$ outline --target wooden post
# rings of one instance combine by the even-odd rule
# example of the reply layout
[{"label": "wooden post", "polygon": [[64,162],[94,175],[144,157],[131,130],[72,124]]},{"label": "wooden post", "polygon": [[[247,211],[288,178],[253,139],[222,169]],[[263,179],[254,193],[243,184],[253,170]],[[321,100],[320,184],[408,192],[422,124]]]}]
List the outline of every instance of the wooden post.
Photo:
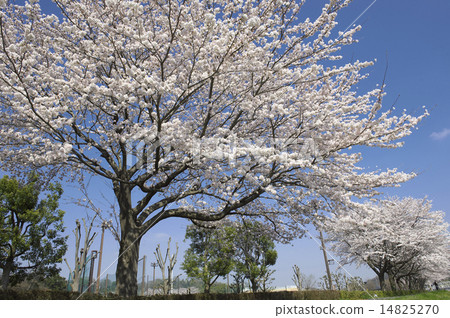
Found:
[{"label": "wooden post", "polygon": [[153,295],[155,295],[155,270],[157,265],[154,261],[153,263],[151,263],[152,268],[153,266],[153,283],[152,287]]},{"label": "wooden post", "polygon": [[81,253],[83,256],[81,257],[84,257],[84,261],[82,261],[82,279],[81,288],[80,292],[82,293],[85,291],[83,290],[84,288],[85,271],[86,267],[86,263],[85,261],[87,252],[86,254],[84,251],[84,249],[81,249]]},{"label": "wooden post", "polygon": [[90,294],[92,291],[93,279],[94,267],[95,263],[95,259],[97,256],[97,251],[92,251],[91,254],[90,267],[88,291]]}]

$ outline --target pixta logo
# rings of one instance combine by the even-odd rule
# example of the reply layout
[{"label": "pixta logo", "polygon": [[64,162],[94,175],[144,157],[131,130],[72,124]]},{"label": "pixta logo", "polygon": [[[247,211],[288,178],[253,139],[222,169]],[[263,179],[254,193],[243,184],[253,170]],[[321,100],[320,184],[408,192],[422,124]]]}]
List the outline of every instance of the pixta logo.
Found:
[{"label": "pixta logo", "polygon": [[243,138],[229,137],[225,138],[211,137],[198,138],[192,137],[188,140],[176,143],[171,139],[158,136],[151,142],[146,142],[142,139],[133,139],[128,142],[126,147],[127,155],[127,166],[139,169],[149,169],[152,161],[156,155],[162,156],[171,154],[179,158],[190,158],[193,165],[200,165],[212,161],[231,164],[249,162],[263,162],[267,163],[267,158],[273,158],[274,155],[283,156],[293,156],[297,159],[311,160],[316,160],[320,158],[320,154],[316,143],[313,138],[296,139],[290,138]]}]

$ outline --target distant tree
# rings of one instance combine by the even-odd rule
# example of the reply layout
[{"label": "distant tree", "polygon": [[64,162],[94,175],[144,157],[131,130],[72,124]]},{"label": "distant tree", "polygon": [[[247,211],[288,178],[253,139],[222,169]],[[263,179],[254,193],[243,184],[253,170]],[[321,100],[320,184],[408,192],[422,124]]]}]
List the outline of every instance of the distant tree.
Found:
[{"label": "distant tree", "polygon": [[68,284],[67,280],[58,274],[47,277],[43,281],[44,287],[47,288],[51,290],[56,290],[60,291],[67,290]]},{"label": "distant tree", "polygon": [[338,213],[327,221],[327,229],[329,240],[333,242],[332,249],[342,257],[344,262],[355,262],[359,264],[367,264],[377,275],[382,289],[388,288],[384,278],[388,275],[390,285],[392,289],[400,288],[405,289],[420,287],[426,279],[434,280],[444,278],[450,271],[450,235],[447,229],[448,225],[444,220],[444,212],[431,210],[431,202],[425,199],[403,198],[390,198],[373,203],[358,204]]},{"label": "distant tree", "polygon": [[292,280],[294,283],[298,291],[301,291],[303,287],[303,284],[304,276],[301,272],[299,267],[296,265],[292,266],[293,272]]},{"label": "distant tree", "polygon": [[[338,272],[339,273],[335,273],[331,274],[333,284],[337,290],[345,290],[346,288],[346,284],[347,278],[345,274]],[[331,289],[334,287],[330,288]]]},{"label": "distant tree", "polygon": [[64,260],[71,274],[71,283],[70,281],[72,291],[79,291],[79,285],[82,274],[84,269],[86,265],[86,261],[92,244],[97,234],[96,232],[91,234],[94,223],[96,217],[95,215],[92,219],[88,219],[89,224],[86,223],[86,219],[82,219],[84,231],[84,237],[83,246],[80,250],[81,238],[82,240],[81,231],[81,223],[77,218],[76,223],[76,227],[73,231],[75,238],[74,263],[73,270],[65,257]]},{"label": "distant tree", "polygon": [[[34,276],[46,277],[57,274],[60,270],[56,264],[61,262],[67,247],[66,242],[67,238],[60,235],[64,231],[63,222],[64,211],[59,209],[59,200],[63,192],[59,184],[49,184],[45,192],[39,182],[39,177],[33,173],[29,177],[27,182],[23,183],[15,179],[4,176],[0,181],[0,267],[3,271],[1,288],[6,289],[10,284],[14,285],[26,279],[30,279]],[[41,195],[45,197],[39,201]]]},{"label": "distant tree", "polygon": [[236,249],[234,257],[235,259],[235,272],[243,274],[245,278],[249,280],[253,292],[267,288],[266,284],[269,280],[269,276],[273,273],[269,267],[275,264],[278,256],[275,247],[275,243],[269,234],[265,232],[262,224],[256,221],[252,222],[242,221],[242,223],[236,223],[234,226],[235,230],[234,245]]},{"label": "distant tree", "polygon": [[14,286],[16,288],[20,290],[56,290],[60,291],[67,290],[68,284],[67,280],[59,275],[58,273],[48,273],[48,276],[40,275],[32,275],[28,276],[22,281]]},{"label": "distant tree", "polygon": [[[333,284],[333,288],[335,288],[338,290],[348,290],[346,291],[363,290],[364,288],[364,283],[360,277],[349,277],[343,273],[339,272],[331,274]],[[320,279],[319,285],[325,290],[330,290],[328,276],[324,275]]]},{"label": "distant tree", "polygon": [[210,289],[210,293],[218,293],[223,294],[227,293],[227,284],[225,283],[216,281],[211,287]]},{"label": "distant tree", "polygon": [[238,294],[244,291],[245,285],[245,276],[244,271],[239,269],[237,264],[235,265],[235,269],[231,274],[231,276],[234,281],[231,285],[231,289],[232,289],[234,293]]},{"label": "distant tree", "polygon": [[356,276],[352,277],[345,276],[345,287],[347,291],[353,291],[360,290],[364,290],[364,283],[361,277]]},{"label": "distant tree", "polygon": [[316,279],[314,275],[310,274],[311,275],[305,275],[303,281],[303,285],[305,290],[309,290],[315,288],[316,284]]},{"label": "distant tree", "polygon": [[328,285],[330,285],[329,280],[327,275],[323,275],[323,276],[319,278],[319,285],[321,289],[326,290],[331,290],[331,287]]},{"label": "distant tree", "polygon": [[191,241],[189,248],[185,252],[182,268],[189,277],[202,279],[205,293],[210,293],[211,286],[216,282],[219,277],[224,277],[233,269],[234,263],[233,258],[235,250],[234,245],[235,233],[232,227],[216,228],[204,228],[192,225],[186,229],[186,239]]},{"label": "distant tree", "polygon": [[[160,268],[162,276],[162,286],[163,294],[166,295],[170,294],[173,287],[173,270],[175,265],[177,261],[178,250],[179,248],[177,242],[176,247],[176,252],[170,256],[170,247],[171,237],[168,241],[168,245],[164,258],[162,255],[160,245],[158,244],[155,252],[154,252],[157,262],[157,263]],[[166,276],[166,269],[167,267],[167,279]],[[169,261],[168,265],[166,267],[167,261]]]},{"label": "distant tree", "polygon": [[275,272],[275,270],[267,270],[261,275],[260,280],[260,290],[263,292],[268,292],[274,289],[274,287],[270,284],[276,279],[272,276]]}]

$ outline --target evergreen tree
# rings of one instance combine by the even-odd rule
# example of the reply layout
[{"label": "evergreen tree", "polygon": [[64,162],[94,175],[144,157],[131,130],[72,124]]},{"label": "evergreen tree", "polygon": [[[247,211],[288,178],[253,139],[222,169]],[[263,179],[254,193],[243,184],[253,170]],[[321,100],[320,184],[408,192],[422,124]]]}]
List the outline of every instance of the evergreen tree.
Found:
[{"label": "evergreen tree", "polygon": [[202,279],[205,294],[210,292],[211,286],[216,282],[218,278],[226,276],[233,268],[234,263],[233,260],[234,251],[233,240],[233,233],[231,227],[216,229],[204,228],[193,225],[188,227],[186,233],[186,239],[192,240],[190,246],[185,253],[182,268],[186,273],[188,277]]},{"label": "evergreen tree", "polygon": [[0,181],[0,268],[3,272],[2,279],[2,288],[6,289],[9,285],[14,285],[24,280],[33,278],[44,279],[58,273],[57,263],[61,262],[67,248],[66,238],[59,234],[64,231],[63,222],[64,211],[58,209],[58,202],[62,194],[61,184],[49,184],[45,198],[39,199],[42,192],[42,187],[36,174],[30,174],[28,182],[24,184],[15,179],[4,176]]}]

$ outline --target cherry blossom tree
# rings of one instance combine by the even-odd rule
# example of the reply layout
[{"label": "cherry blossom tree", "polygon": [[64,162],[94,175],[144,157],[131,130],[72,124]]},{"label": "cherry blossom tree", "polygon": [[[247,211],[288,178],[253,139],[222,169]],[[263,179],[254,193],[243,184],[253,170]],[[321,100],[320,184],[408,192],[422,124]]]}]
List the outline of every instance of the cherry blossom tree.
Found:
[{"label": "cherry blossom tree", "polygon": [[301,217],[309,211],[309,198],[326,198],[331,202],[346,202],[353,196],[369,196],[377,186],[393,186],[414,176],[393,170],[379,171],[362,171],[358,164],[362,156],[350,148],[355,145],[393,148],[401,146],[400,139],[408,134],[427,113],[416,117],[405,113],[396,115],[390,110],[381,110],[383,86],[358,95],[355,87],[366,75],[362,71],[374,63],[355,61],[346,64],[338,53],[341,48],[354,42],[353,36],[360,26],[339,33],[335,31],[337,11],[349,4],[349,0],[331,0],[315,18],[299,20],[304,1],[272,0],[249,1],[229,0],[147,0],[55,0],[61,17],[42,13],[38,1],[33,0],[20,7],[1,0],[0,27],[0,158],[3,168],[21,170],[25,164],[35,168],[56,167],[65,175],[90,173],[111,181],[118,205],[120,217],[120,248],[116,275],[118,294],[128,296],[137,294],[137,266],[140,238],[161,220],[175,217],[211,223],[233,214],[260,215],[285,239],[296,235]]},{"label": "cherry blossom tree", "polygon": [[348,263],[366,264],[377,274],[382,288],[386,290],[385,275],[388,275],[391,288],[411,289],[423,283],[426,279],[434,281],[446,278],[450,270],[450,235],[447,229],[448,225],[444,219],[444,213],[440,211],[431,211],[431,201],[424,199],[416,199],[408,197],[403,199],[391,198],[374,203],[356,204],[345,211],[341,211],[325,222],[329,240],[333,242],[331,248]]}]

